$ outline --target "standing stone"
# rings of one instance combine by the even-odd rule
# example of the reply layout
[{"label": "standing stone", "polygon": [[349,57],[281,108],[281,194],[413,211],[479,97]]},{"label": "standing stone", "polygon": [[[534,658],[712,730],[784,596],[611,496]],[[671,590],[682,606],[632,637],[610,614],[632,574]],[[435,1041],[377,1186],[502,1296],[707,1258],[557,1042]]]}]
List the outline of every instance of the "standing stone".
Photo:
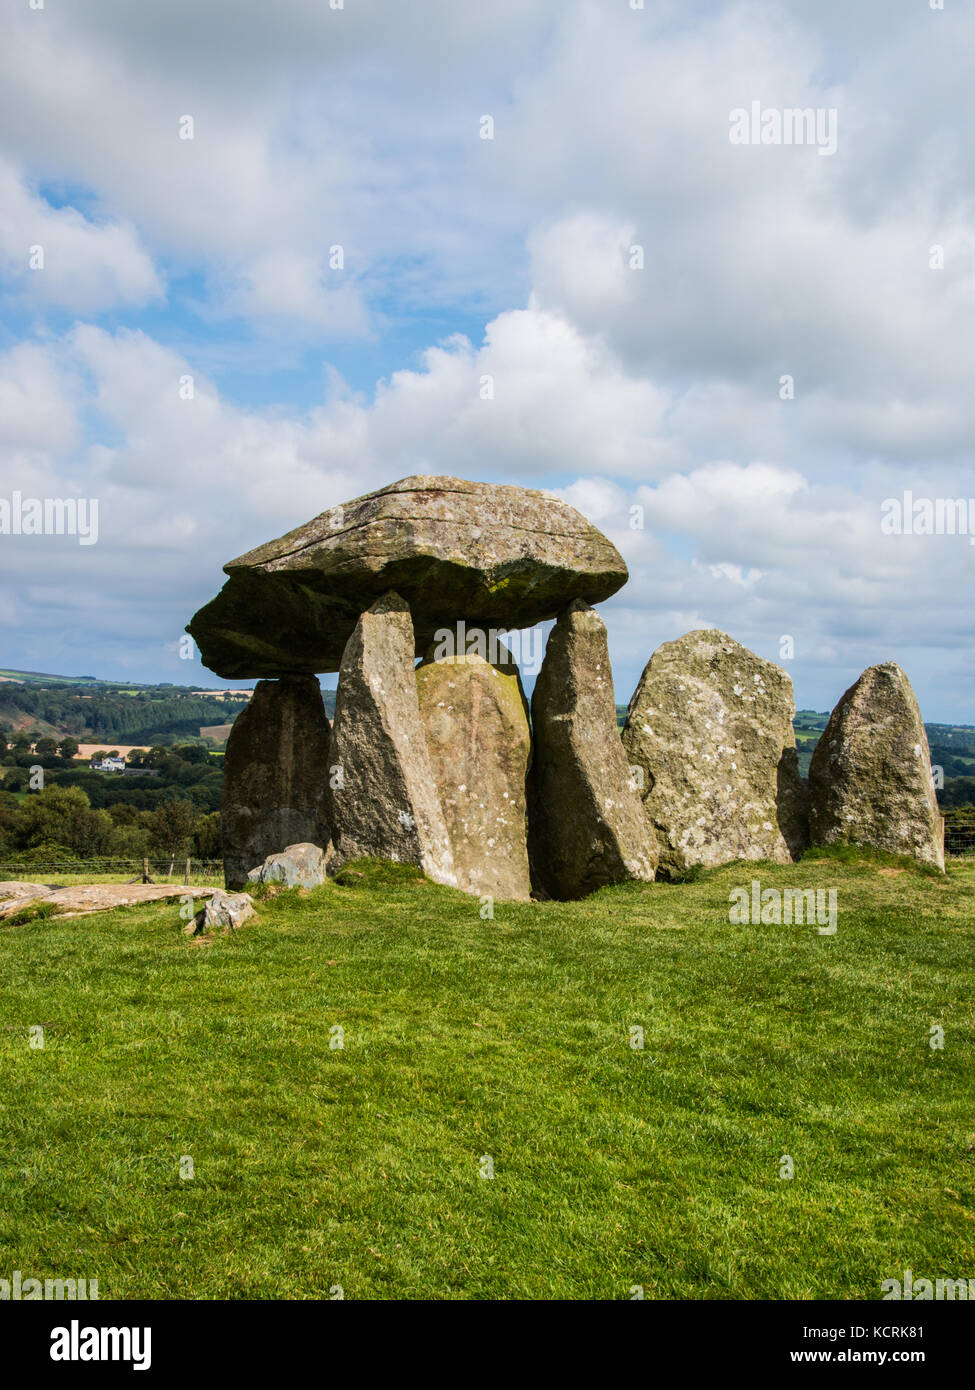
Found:
[{"label": "standing stone", "polygon": [[941,819],[930,769],[930,751],[918,703],[906,674],[895,662],[870,667],[841,698],[814,750],[809,772],[811,838],[815,844],[860,844],[911,857],[944,869]]},{"label": "standing stone", "polygon": [[408,605],[399,595],[390,591],[363,613],[346,645],[341,664],[331,742],[331,818],[335,848],[334,866],[359,857],[375,857],[413,864],[433,881],[456,886],[450,843],[427,748],[424,725],[420,715],[414,665],[414,632]]},{"label": "standing stone", "polygon": [[467,892],[502,900],[529,899],[531,886],[527,848],[525,782],[531,745],[527,709],[516,662],[512,658],[492,663],[475,653],[425,660],[415,671],[420,711],[425,728],[434,778],[438,787],[453,855],[457,886]]},{"label": "standing stone", "polygon": [[532,700],[533,759],[529,782],[529,830],[532,867],[537,883],[549,896],[560,899],[579,899],[604,885],[629,880],[653,881],[656,861],[656,842],[632,777],[617,726],[606,630],[603,620],[586,602],[577,599],[563,612],[550,636]]},{"label": "standing stone", "polygon": [[327,804],[329,727],[318,679],[312,675],[259,681],[247,706],[235,720],[226,746],[221,824],[225,875],[228,888],[245,887],[249,871],[269,856],[295,843],[310,841],[326,849],[329,839]]},{"label": "standing stone", "polygon": [[788,863],[799,856],[808,843],[807,795],[800,775],[792,720],[795,712],[792,682],[785,672],[717,630],[699,630],[659,647],[646,667],[630,704],[622,741],[630,764],[644,780],[644,804],[656,830],[660,852],[660,871],[670,878],[696,863],[709,867],[739,859]]}]

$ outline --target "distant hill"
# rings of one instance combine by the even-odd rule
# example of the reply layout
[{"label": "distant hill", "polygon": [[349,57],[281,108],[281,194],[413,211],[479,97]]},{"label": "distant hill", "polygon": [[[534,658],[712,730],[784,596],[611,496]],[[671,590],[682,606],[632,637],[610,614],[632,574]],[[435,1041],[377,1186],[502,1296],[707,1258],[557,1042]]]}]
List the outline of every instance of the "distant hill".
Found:
[{"label": "distant hill", "polygon": [[87,685],[100,683],[92,676],[69,677],[60,676],[47,673],[9,669],[0,669],[0,682],[9,681],[20,683],[51,685]]},{"label": "distant hill", "polygon": [[200,738],[200,728],[227,724],[245,707],[250,692],[202,692],[195,686],[104,681],[91,676],[73,677],[0,667],[0,726],[11,733],[36,733],[50,737],[74,736],[81,742],[96,742],[104,746],[164,744]]},{"label": "distant hill", "polygon": [[[89,676],[75,677],[0,667],[0,729],[15,733],[33,733],[54,738],[72,736],[81,741],[111,748],[120,744],[140,746],[165,745],[202,738],[223,744],[234,719],[247,705],[250,689],[206,690],[197,685],[152,684],[108,681]],[[335,690],[322,690],[327,717],[334,717]]]}]

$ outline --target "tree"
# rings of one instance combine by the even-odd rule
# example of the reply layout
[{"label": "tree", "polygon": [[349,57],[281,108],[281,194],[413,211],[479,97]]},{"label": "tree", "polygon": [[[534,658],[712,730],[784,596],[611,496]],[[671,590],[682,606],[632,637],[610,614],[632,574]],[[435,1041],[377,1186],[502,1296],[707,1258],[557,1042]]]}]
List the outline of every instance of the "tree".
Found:
[{"label": "tree", "polygon": [[155,744],[148,749],[140,751],[134,750],[129,756],[129,766],[158,770],[166,775],[180,764],[175,760],[171,750]]},{"label": "tree", "polygon": [[944,789],[940,792],[938,798],[943,810],[975,804],[975,778],[967,776],[947,779]]},{"label": "tree", "polygon": [[105,810],[92,808],[82,814],[72,826],[70,846],[81,858],[88,858],[105,855],[109,851],[111,834],[113,827],[111,819]]},{"label": "tree", "polygon": [[79,750],[79,743],[75,738],[70,736],[62,739],[57,747],[57,751],[63,759],[73,759],[78,756]]},{"label": "tree", "polygon": [[0,831],[6,836],[12,836],[19,824],[20,816],[20,807],[17,799],[10,791],[4,790],[0,792]]},{"label": "tree", "polygon": [[148,830],[136,824],[115,824],[109,838],[108,847],[111,856],[123,859],[138,860],[148,855],[150,851],[150,842]]},{"label": "tree", "polygon": [[199,817],[195,837],[195,846],[198,857],[202,859],[218,859],[221,854],[221,819],[219,810]]},{"label": "tree", "polygon": [[61,787],[55,784],[29,797],[20,807],[19,822],[13,834],[23,848],[30,849],[44,845],[63,846],[84,858],[105,853],[113,823],[106,812],[92,809],[87,795],[78,787]]},{"label": "tree", "polygon": [[204,744],[195,744],[191,745],[179,744],[173,750],[174,754],[184,762],[192,764],[207,764],[209,756],[208,749]]},{"label": "tree", "polygon": [[189,854],[198,814],[192,804],[182,798],[174,797],[161,803],[149,816],[149,841],[153,852],[170,857],[170,873],[176,857],[184,857]]}]

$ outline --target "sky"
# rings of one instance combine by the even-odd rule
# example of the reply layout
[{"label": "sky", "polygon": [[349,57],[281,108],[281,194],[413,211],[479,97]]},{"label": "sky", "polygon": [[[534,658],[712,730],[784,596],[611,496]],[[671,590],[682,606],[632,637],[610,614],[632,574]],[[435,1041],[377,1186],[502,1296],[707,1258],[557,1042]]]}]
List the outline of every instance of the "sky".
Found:
[{"label": "sky", "polygon": [[[968,534],[907,534],[886,502],[975,498],[975,233],[973,219],[975,6],[961,0],[779,0],[489,0],[0,0],[0,517],[21,498],[98,500],[97,542],[66,534],[0,534],[0,666],[125,680],[224,685],[180,650],[185,622],[223,583],[223,563],[337,504],[416,472],[548,489],[570,501],[615,542],[629,564],[630,583],[604,605],[618,702],[626,703],[655,647],[695,628],[718,627],[792,674],[798,707],[828,710],[867,665],[896,659],[910,675],[927,720],[975,723],[975,549]],[[836,139],[775,140],[776,112],[815,111]],[[740,116],[755,104],[766,141],[743,143]]]}]

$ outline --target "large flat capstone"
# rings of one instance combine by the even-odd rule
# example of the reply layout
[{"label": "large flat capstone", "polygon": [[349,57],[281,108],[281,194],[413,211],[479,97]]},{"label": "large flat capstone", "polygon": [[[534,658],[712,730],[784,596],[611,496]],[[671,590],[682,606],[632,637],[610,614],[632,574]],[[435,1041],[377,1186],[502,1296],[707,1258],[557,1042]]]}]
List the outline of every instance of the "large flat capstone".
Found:
[{"label": "large flat capstone", "polygon": [[229,579],[217,596],[197,612],[187,628],[197,642],[203,663],[221,677],[232,679],[338,671],[344,649],[363,611],[391,589],[408,602],[415,631],[416,654],[420,656],[439,630],[453,625],[461,614],[473,625],[504,630],[528,627],[554,617],[576,597],[594,603],[610,597],[627,581],[626,564],[610,541],[569,504],[537,490],[472,482],[449,477],[413,476],[320,514],[308,523],[224,565]]}]

